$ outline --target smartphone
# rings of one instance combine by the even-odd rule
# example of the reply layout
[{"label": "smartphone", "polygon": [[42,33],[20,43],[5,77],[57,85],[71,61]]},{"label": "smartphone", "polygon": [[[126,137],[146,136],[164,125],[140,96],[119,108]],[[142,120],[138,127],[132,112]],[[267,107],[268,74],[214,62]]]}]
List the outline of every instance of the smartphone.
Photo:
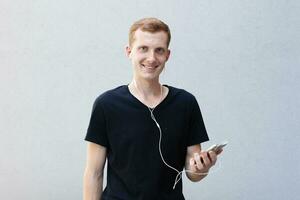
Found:
[{"label": "smartphone", "polygon": [[215,144],[211,146],[211,147],[206,150],[208,152],[209,151],[213,151],[217,153],[223,149],[228,143],[227,141],[224,142],[219,144]]}]

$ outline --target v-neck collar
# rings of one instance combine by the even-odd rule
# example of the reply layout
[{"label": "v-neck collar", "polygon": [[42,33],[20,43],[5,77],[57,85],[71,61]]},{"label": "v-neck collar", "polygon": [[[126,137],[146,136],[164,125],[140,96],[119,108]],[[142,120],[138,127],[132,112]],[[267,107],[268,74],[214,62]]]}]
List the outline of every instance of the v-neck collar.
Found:
[{"label": "v-neck collar", "polygon": [[168,92],[167,94],[160,103],[153,108],[151,108],[146,105],[142,102],[136,97],[131,93],[128,86],[130,85],[128,84],[126,85],[123,86],[127,89],[126,90],[133,99],[139,104],[144,107],[148,109],[150,108],[151,110],[155,110],[157,109],[167,101],[168,98],[169,100],[169,95],[170,97],[172,91],[171,87],[165,84],[162,85],[168,88]]}]

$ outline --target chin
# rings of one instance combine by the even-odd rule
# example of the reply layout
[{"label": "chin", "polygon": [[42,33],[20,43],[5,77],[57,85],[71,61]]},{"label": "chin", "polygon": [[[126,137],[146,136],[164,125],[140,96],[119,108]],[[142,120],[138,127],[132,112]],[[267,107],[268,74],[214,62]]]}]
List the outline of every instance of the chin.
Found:
[{"label": "chin", "polygon": [[159,79],[159,75],[155,74],[142,74],[140,77],[145,80],[151,81]]}]

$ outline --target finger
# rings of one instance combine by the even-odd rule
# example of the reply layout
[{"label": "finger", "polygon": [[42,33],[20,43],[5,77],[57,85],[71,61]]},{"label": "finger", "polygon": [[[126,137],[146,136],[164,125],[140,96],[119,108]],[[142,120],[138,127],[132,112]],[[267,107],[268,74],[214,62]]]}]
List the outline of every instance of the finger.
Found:
[{"label": "finger", "polygon": [[205,167],[210,166],[211,166],[211,162],[209,158],[208,157],[208,153],[205,151],[201,153],[201,157],[203,158],[204,164]]},{"label": "finger", "polygon": [[214,151],[210,151],[209,150],[208,155],[213,166],[214,165],[215,165],[217,159],[217,155]]},{"label": "finger", "polygon": [[198,169],[199,170],[200,170],[204,168],[203,161],[201,163],[200,155],[198,153],[194,153],[194,160],[196,161],[196,165]]},{"label": "finger", "polygon": [[190,168],[189,169],[193,171],[196,171],[196,163],[194,159],[195,158],[190,158],[189,165],[190,163]]}]

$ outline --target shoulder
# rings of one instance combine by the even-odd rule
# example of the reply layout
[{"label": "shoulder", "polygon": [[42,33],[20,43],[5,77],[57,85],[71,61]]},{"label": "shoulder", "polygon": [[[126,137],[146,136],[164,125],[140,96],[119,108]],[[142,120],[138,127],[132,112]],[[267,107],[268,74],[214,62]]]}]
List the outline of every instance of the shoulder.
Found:
[{"label": "shoulder", "polygon": [[191,101],[192,101],[196,100],[195,96],[191,93],[184,89],[172,86],[167,85],[168,89],[169,87],[169,93],[170,91],[173,95],[182,100]]},{"label": "shoulder", "polygon": [[94,105],[99,105],[104,106],[110,103],[114,102],[118,99],[126,94],[126,85],[121,85],[109,90],[103,92],[98,95],[95,100]]},{"label": "shoulder", "polygon": [[198,110],[199,108],[198,100],[196,98],[192,93],[184,89],[171,86],[168,86],[170,90],[170,99],[173,99],[169,101],[175,103],[171,105],[175,105],[177,109],[178,108],[180,107],[189,111],[189,112],[193,112],[193,110]]}]

